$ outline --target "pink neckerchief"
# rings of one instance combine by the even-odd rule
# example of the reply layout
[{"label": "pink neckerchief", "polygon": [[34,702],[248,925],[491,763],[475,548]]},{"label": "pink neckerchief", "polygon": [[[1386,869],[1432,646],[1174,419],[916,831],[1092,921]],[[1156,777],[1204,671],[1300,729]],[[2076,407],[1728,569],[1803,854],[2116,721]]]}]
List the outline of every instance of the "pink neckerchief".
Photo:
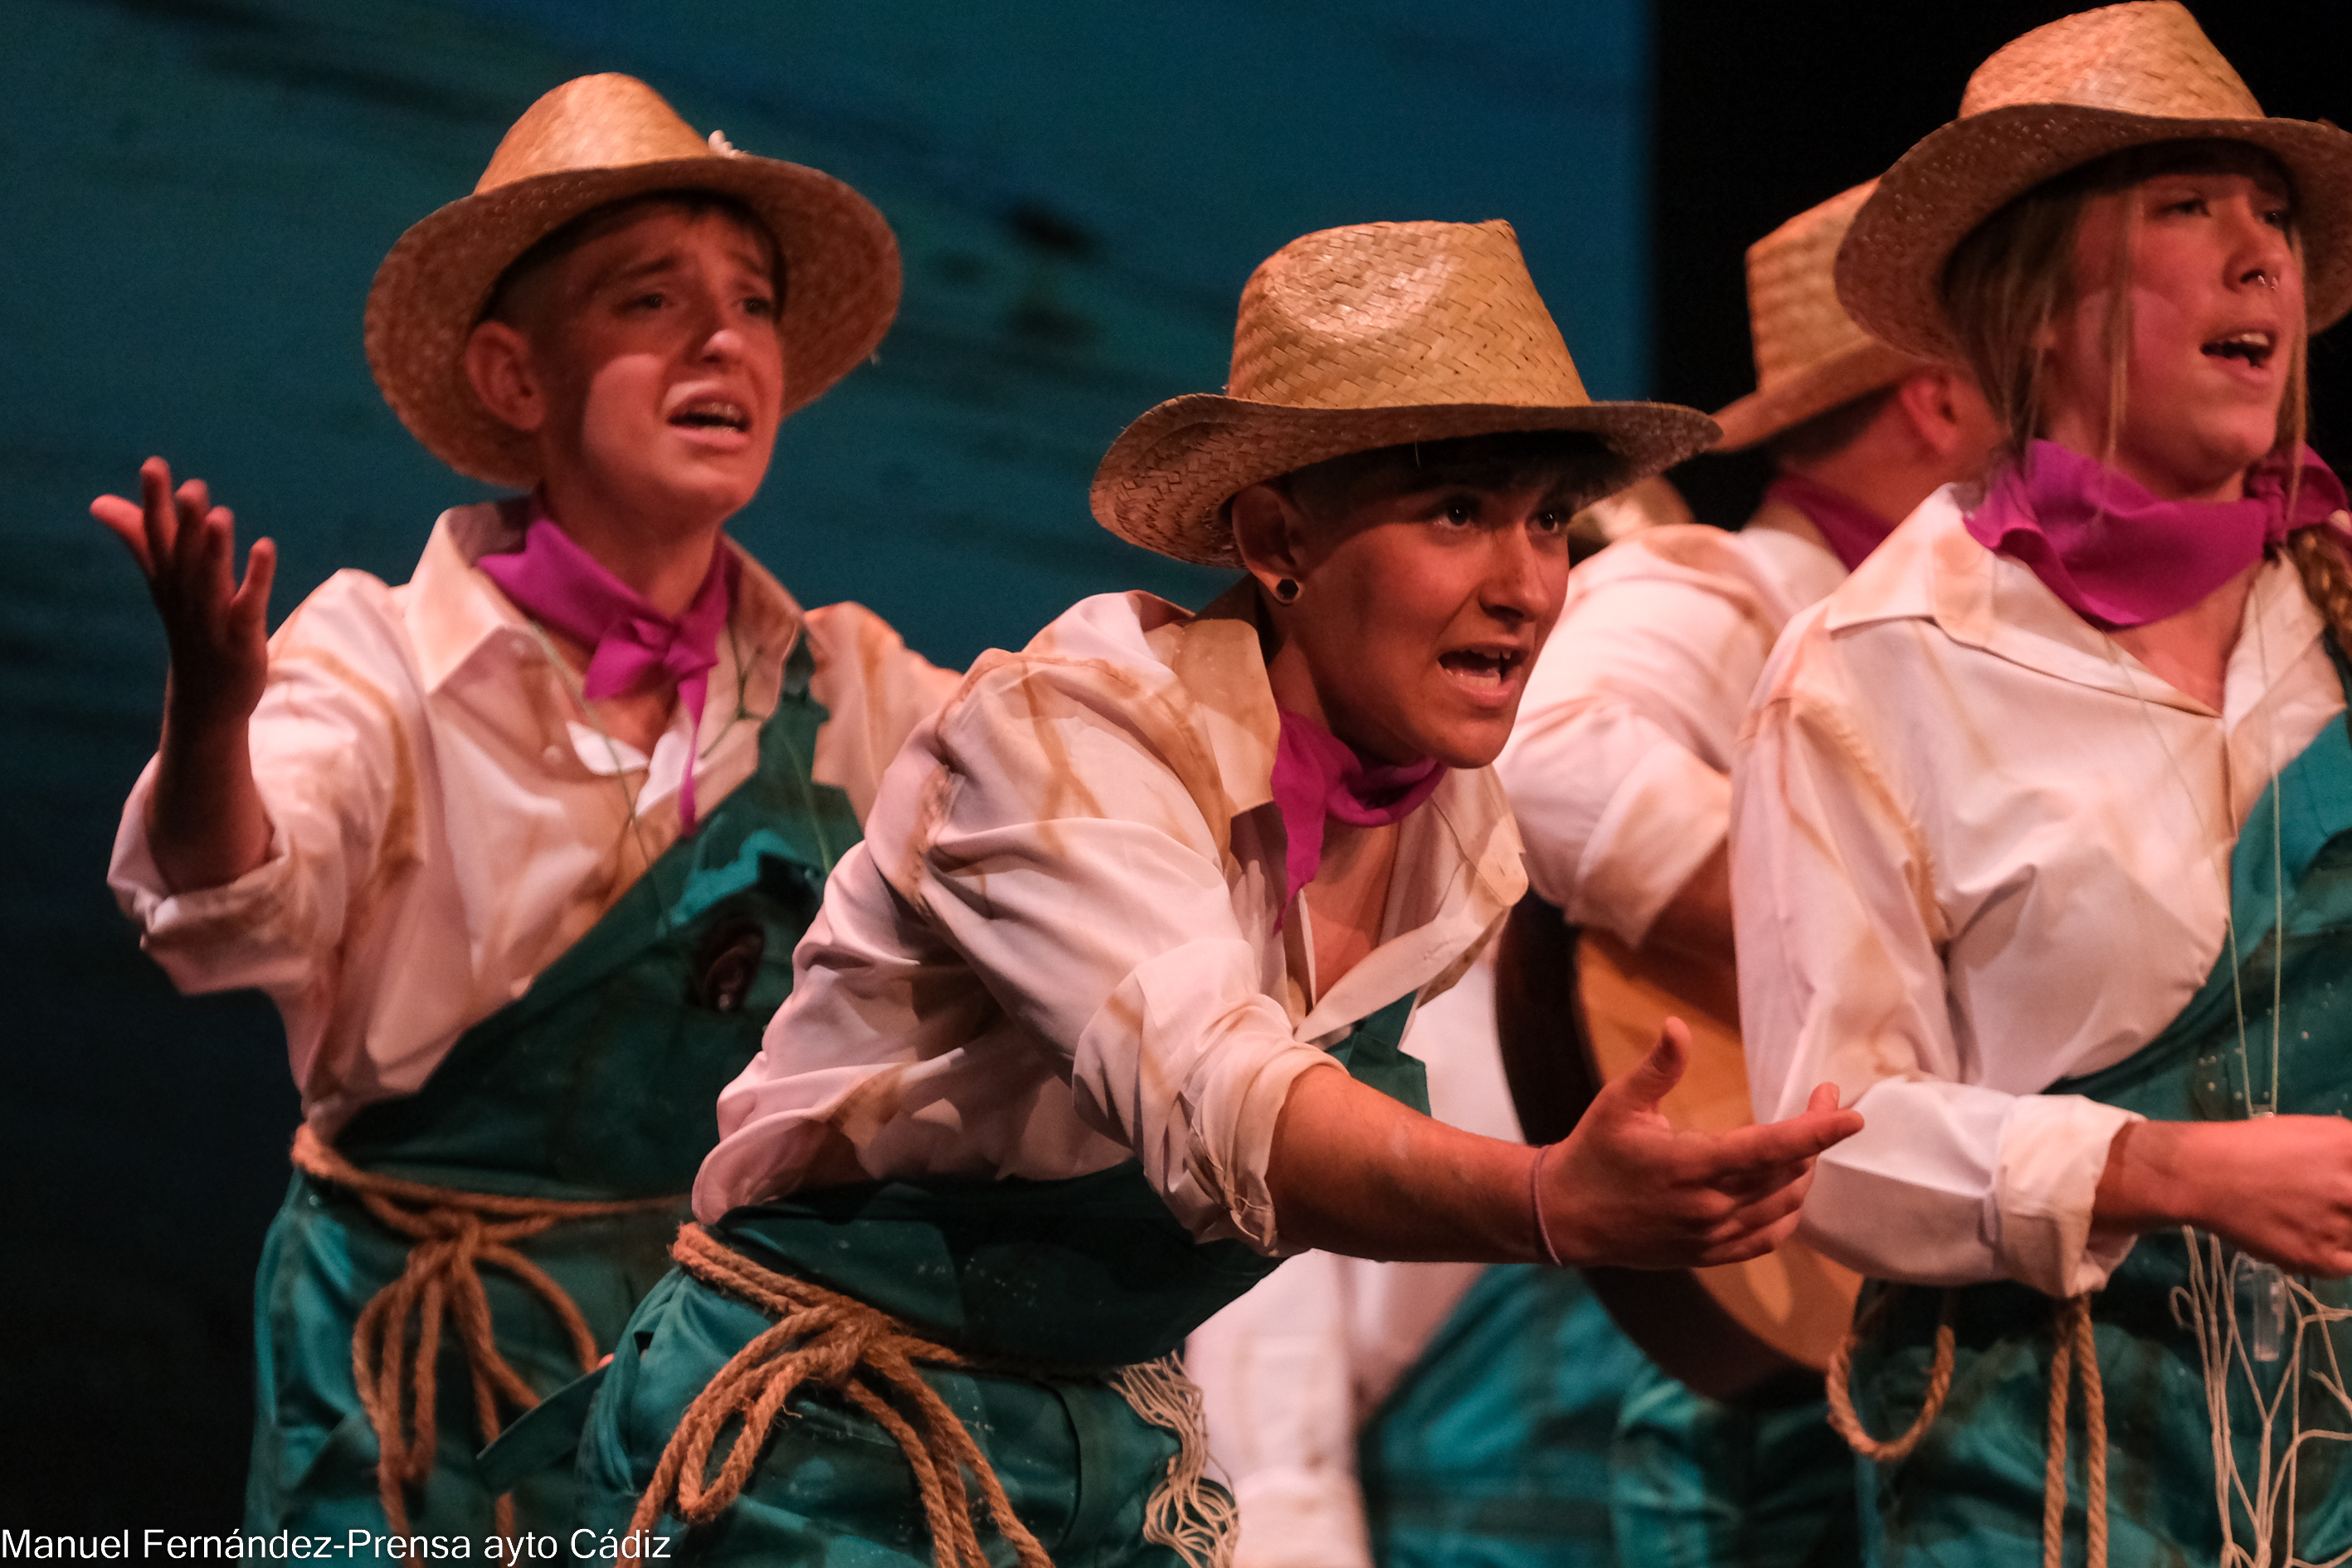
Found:
[{"label": "pink neckerchief", "polygon": [[1319,868],[1327,815],[1357,826],[1380,826],[1402,820],[1431,796],[1447,770],[1435,757],[1399,766],[1369,763],[1318,723],[1287,710],[1280,710],[1280,731],[1270,790],[1284,824],[1286,842],[1285,910]]},{"label": "pink neckerchief", "polygon": [[596,700],[673,683],[688,716],[689,752],[681,773],[679,798],[681,831],[690,833],[696,825],[693,752],[707,697],[709,672],[717,664],[716,641],[728,618],[741,568],[732,551],[719,542],[702,585],[680,616],[667,616],[607,570],[551,521],[535,500],[521,550],[480,557],[476,563],[524,615],[593,653],[582,684],[585,698]]},{"label": "pink neckerchief", "polygon": [[2084,621],[2108,632],[2158,621],[2195,604],[2257,560],[2294,529],[2328,521],[2347,507],[2345,486],[2307,446],[2300,453],[2300,482],[2292,516],[2287,510],[2288,458],[2268,458],[2247,477],[2245,500],[2229,502],[2168,501],[2158,499],[2126,475],[2052,442],[2033,440],[2021,463],[2003,467],[1981,503],[1965,521],[1969,533],[1988,548],[2021,562]]},{"label": "pink neckerchief", "polygon": [[1765,490],[1765,501],[1789,505],[1802,513],[1822,534],[1825,542],[1850,574],[1892,532],[1895,524],[1866,506],[1842,492],[1807,478],[1793,474],[1781,474]]}]

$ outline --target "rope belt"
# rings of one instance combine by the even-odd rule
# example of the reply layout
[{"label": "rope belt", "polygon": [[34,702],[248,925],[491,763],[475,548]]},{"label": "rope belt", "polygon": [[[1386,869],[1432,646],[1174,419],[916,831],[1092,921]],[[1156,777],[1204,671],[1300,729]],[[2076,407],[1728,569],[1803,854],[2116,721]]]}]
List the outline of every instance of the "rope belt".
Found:
[{"label": "rope belt", "polygon": [[[477,1194],[367,1172],[355,1166],[305,1126],[294,1137],[292,1163],[309,1175],[354,1194],[379,1222],[411,1241],[404,1273],[372,1296],[359,1314],[353,1335],[352,1362],[358,1391],[379,1443],[379,1494],[394,1537],[408,1533],[404,1486],[422,1482],[433,1468],[436,1447],[436,1363],[445,1324],[452,1322],[469,1373],[481,1439],[486,1447],[501,1431],[499,1400],[528,1411],[540,1398],[499,1351],[480,1269],[495,1266],[520,1280],[545,1303],[570,1339],[583,1372],[593,1369],[602,1354],[579,1308],[558,1283],[513,1245],[565,1221],[672,1207],[682,1201],[675,1196],[606,1202],[573,1202]],[[509,1495],[496,1500],[496,1525],[502,1536],[512,1537],[514,1508]],[[415,1324],[413,1362],[410,1349],[411,1321]]]},{"label": "rope belt", "polygon": [[[814,1386],[845,1397],[897,1441],[912,1471],[931,1537],[934,1568],[987,1568],[963,1475],[969,1469],[993,1526],[1024,1568],[1054,1568],[1043,1546],[1015,1513],[999,1478],[968,1430],[917,1369],[927,1365],[1002,1373],[1009,1370],[927,1341],[874,1307],[797,1278],[771,1271],[720,1242],[699,1226],[685,1226],[671,1254],[687,1271],[709,1286],[772,1315],[777,1321],[737,1352],[688,1406],[633,1514],[630,1530],[651,1531],[666,1510],[692,1524],[709,1523],[731,1505],[747,1485],[770,1432],[793,1393]],[[1106,1377],[1143,1419],[1177,1432],[1181,1450],[1146,1507],[1145,1539],[1171,1547],[1192,1568],[1222,1568],[1230,1562],[1234,1516],[1231,1500],[1202,1483],[1206,1454],[1199,1395],[1172,1357],[1110,1372]],[[738,1422],[713,1477],[710,1456],[730,1422]]]},{"label": "rope belt", "polygon": [[[2053,1352],[2050,1369],[2042,1530],[2044,1568],[2059,1568],[2062,1557],[2066,1488],[2067,1415],[2077,1368],[2083,1384],[2086,1439],[2087,1568],[2106,1568],[2108,1542],[2107,1447],[2103,1386],[2087,1292],[2055,1301],[2053,1315]],[[1865,1430],[1851,1400],[1850,1363],[1853,1352],[1880,1327],[1900,1291],[1890,1288],[1858,1319],[1832,1354],[1825,1376],[1830,1424],[1857,1454],[1881,1463],[1896,1463],[1912,1454],[1946,1405],[1954,1375],[1956,1290],[1946,1290],[1940,1307],[1927,1386],[1918,1415],[1900,1436],[1882,1441]]]}]

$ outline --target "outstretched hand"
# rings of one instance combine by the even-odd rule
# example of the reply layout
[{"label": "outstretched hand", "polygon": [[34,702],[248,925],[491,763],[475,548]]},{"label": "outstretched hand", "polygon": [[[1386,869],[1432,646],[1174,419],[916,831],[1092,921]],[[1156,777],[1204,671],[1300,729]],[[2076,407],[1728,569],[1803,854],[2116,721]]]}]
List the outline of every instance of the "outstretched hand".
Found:
[{"label": "outstretched hand", "polygon": [[109,494],[92,500],[90,514],[122,541],[143,574],[165,632],[171,662],[171,720],[177,725],[212,726],[243,722],[258,704],[267,675],[267,605],[275,563],[275,545],[266,538],[252,544],[243,582],[234,580],[234,520],[229,509],[213,505],[205,481],[192,479],[173,490],[169,465],[152,457],[141,468],[141,500]]},{"label": "outstretched hand", "polygon": [[1568,1139],[1539,1152],[1538,1209],[1553,1247],[1566,1264],[1658,1268],[1706,1267],[1736,1262],[1768,1252],[1794,1231],[1816,1155],[1862,1129],[1860,1113],[1839,1108],[1836,1088],[1825,1083],[1815,1089],[1804,1112],[1783,1121],[1715,1134],[1674,1127],[1660,1107],[1688,1065],[1689,1034],[1680,1019],[1668,1019],[1654,1049],[1633,1071],[1604,1086]]},{"label": "outstretched hand", "polygon": [[252,773],[247,725],[268,679],[267,605],[275,563],[275,547],[267,538],[253,543],[242,584],[234,579],[234,524],[229,510],[213,505],[205,482],[193,479],[173,489],[169,466],[152,457],[141,468],[141,500],[106,494],[91,502],[91,515],[123,542],[143,574],[165,632],[170,658],[163,734],[148,818],[150,849],[165,882],[177,892],[226,885],[264,862],[271,841],[271,825]]}]

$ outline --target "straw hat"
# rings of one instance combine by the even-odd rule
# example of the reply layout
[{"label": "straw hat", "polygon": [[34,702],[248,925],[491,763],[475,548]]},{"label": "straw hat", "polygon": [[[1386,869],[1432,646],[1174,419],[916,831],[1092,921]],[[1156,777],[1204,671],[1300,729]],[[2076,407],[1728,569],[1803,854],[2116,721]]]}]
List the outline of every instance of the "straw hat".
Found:
[{"label": "straw hat", "polygon": [[1921,362],[1868,336],[1838,304],[1832,262],[1855,214],[1876,188],[1874,181],[1850,189],[1788,221],[1748,248],[1746,258],[1750,321],[1758,388],[1714,415],[1724,434],[1717,450],[1741,450],[1922,369]]},{"label": "straw hat", "polygon": [[901,283],[897,241],[879,212],[846,184],[812,168],[736,153],[716,131],[706,142],[646,84],[623,74],[576,78],[540,98],[506,134],[473,193],[417,222],[395,244],[377,272],[366,309],[365,350],[380,388],[395,413],[425,447],[458,471],[495,484],[526,488],[539,478],[530,440],[481,408],[464,371],[463,350],[501,273],[534,244],[590,208],[631,196],[668,189],[708,191],[735,197],[761,219],[779,246],[786,276],[778,328],[785,347],[787,413],[813,400],[873,351],[895,314]]},{"label": "straw hat", "polygon": [[1704,449],[1717,431],[1698,411],[1668,405],[1591,402],[1527,270],[1511,226],[1496,220],[1483,224],[1378,223],[1320,231],[1291,242],[1257,268],[1242,291],[1227,395],[1191,394],[1157,405],[1130,425],[1104,457],[1090,491],[1094,516],[1115,534],[1160,553],[1208,565],[1239,566],[1223,504],[1244,487],[1341,455],[1404,444],[1512,431],[1590,431],[1607,449],[1581,505]]},{"label": "straw hat", "polygon": [[1960,352],[1941,304],[1942,272],[1958,242],[2007,203],[2055,175],[2124,148],[2185,139],[2217,138],[2250,143],[2275,156],[2294,179],[2306,265],[2305,302],[2312,331],[2329,325],[2352,307],[2352,135],[2326,123],[2269,118],[2185,8],[2170,0],[2112,5],[2066,17],[2030,32],[1999,50],[1970,76],[1958,119],[1922,139],[1880,179],[1877,193],[1858,215],[1837,258],[1839,299],[1864,327],[1896,346],[1937,358],[1958,358]]}]

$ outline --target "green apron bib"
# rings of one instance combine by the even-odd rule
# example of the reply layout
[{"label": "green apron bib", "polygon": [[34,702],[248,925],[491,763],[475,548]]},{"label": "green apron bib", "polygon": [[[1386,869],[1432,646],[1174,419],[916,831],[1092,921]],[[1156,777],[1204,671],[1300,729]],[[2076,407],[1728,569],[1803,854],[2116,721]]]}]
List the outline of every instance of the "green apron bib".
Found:
[{"label": "green apron bib", "polygon": [[[2231,858],[2231,902],[2238,961],[2226,952],[2195,998],[2154,1041],[2115,1067],[2050,1087],[2173,1121],[2246,1116],[2249,1089],[2240,1065],[2239,1005],[2257,1089],[2267,1086],[2274,982],[2280,997],[2278,1109],[2282,1113],[2345,1114],[2352,1100],[2352,740],[2336,721],[2282,773],[2248,818]],[[2031,1289],[2003,1281],[1958,1292],[1955,1370],[1948,1405],[1910,1459],[1880,1472],[1875,1526],[1888,1563],[2006,1564],[2039,1560],[2053,1301]],[[2111,1561],[2118,1564],[2219,1563],[2223,1543],[2199,1344],[2175,1315],[2175,1295],[2189,1284],[2189,1252],[2179,1229],[2147,1234],[2091,1304],[2105,1397]],[[1890,1326],[1855,1352],[1852,1384],[1866,1427],[1880,1436],[1901,1430],[1921,1406],[1941,1292],[1913,1289],[1896,1303]],[[2352,1547],[2352,1460],[2342,1443],[2322,1441],[2302,1450],[2294,1545],[2299,1557],[2324,1561]],[[2238,1464],[2250,1489],[2262,1473],[2259,1414],[2243,1375],[2251,1366],[2268,1397],[2280,1387],[2288,1361],[2236,1368],[2229,1408]],[[2080,1393],[2070,1401],[2066,1563],[2084,1560],[2084,1439]],[[2352,1354],[2352,1325],[2335,1332],[2315,1324],[2302,1335],[2306,1365]],[[2304,1415],[2339,1432],[2352,1425],[2305,1377]],[[2352,1307],[2347,1281],[2304,1279],[2323,1303]],[[2234,1540],[2242,1550],[2255,1545],[2246,1509],[2232,1501]],[[2253,1307],[2250,1291],[2239,1288],[2241,1322]],[[2273,882],[2273,829],[2284,887]]]},{"label": "green apron bib", "polygon": [[[1233,1241],[1195,1243],[1145,1180],[1139,1163],[1063,1181],[894,1182],[829,1190],[732,1211],[713,1230],[729,1244],[772,1268],[804,1277],[886,1310],[937,1342],[982,1359],[1087,1369],[1151,1361],[1179,1348],[1190,1331],[1262,1279],[1277,1262]],[[1143,1541],[1143,1508],[1179,1447],[1171,1432],[1145,1421],[1098,1375],[925,1368],[922,1373],[967,1426],[1057,1568],[1181,1568],[1174,1552]],[[895,1440],[845,1401],[818,1390],[794,1395],[742,1494],[717,1521],[693,1531],[671,1516],[661,1524],[673,1560],[929,1568],[932,1550],[912,1474]],[[618,1540],[687,1406],[737,1351],[771,1326],[771,1319],[678,1269],[665,1279],[636,1313],[604,1377],[579,1449],[577,1555],[597,1557]],[[1397,1047],[1414,998],[1407,996],[1364,1019],[1333,1054],[1356,1077],[1426,1113],[1423,1065]],[[1010,1548],[982,1530],[992,1562],[1012,1563]]]},{"label": "green apron bib", "polygon": [[[336,1147],[360,1168],[466,1191],[572,1200],[627,1199],[685,1194],[715,1137],[714,1100],[756,1051],[766,1022],[792,986],[791,952],[820,905],[824,876],[861,832],[846,796],[812,781],[808,765],[825,711],[808,693],[814,664],[803,639],[787,658],[780,705],[761,729],[759,770],[647,869],[618,902],[516,1001],[467,1031],[417,1095],[366,1108],[344,1128]],[[355,1390],[352,1340],[360,1309],[406,1266],[407,1244],[343,1190],[299,1173],[268,1237],[257,1283],[257,1416],[246,1511],[249,1531],[386,1530],[375,1474],[378,1441]],[[668,1267],[667,1247],[687,1211],[676,1206],[561,1224],[518,1245],[569,1294],[604,1347]],[[445,1335],[436,1396],[437,1468],[409,1494],[412,1533],[483,1537],[491,1531],[494,1493],[475,1472],[479,1434],[470,1382],[452,1336]],[[547,1306],[503,1270],[483,1268],[499,1351],[543,1397],[580,1377],[576,1355]],[[560,1530],[571,1512],[569,1476],[559,1469],[525,1478],[515,1488],[518,1530]]]}]

